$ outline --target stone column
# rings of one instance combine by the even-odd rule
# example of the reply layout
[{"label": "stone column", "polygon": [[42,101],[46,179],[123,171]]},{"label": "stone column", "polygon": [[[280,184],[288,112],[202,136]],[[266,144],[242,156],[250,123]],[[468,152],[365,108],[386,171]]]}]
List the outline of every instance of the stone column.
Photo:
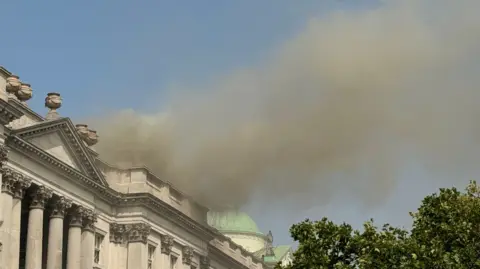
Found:
[{"label": "stone column", "polygon": [[182,249],[182,262],[185,269],[190,269],[191,267],[192,261],[194,254],[193,248],[189,246],[184,246]]},{"label": "stone column", "polygon": [[150,233],[151,227],[150,225],[143,223],[136,224],[130,224],[126,225],[128,245],[128,254],[127,269],[140,269],[147,268],[147,258],[147,240]]},{"label": "stone column", "polygon": [[95,224],[97,220],[97,214],[91,210],[86,210],[83,217],[83,229],[81,235],[81,269],[92,269],[94,264],[94,242]]},{"label": "stone column", "polygon": [[70,219],[68,235],[67,258],[67,269],[81,269],[80,263],[81,255],[81,241],[82,219],[85,210],[82,206],[76,206],[72,208]]},{"label": "stone column", "polygon": [[161,253],[162,267],[160,268],[170,268],[170,256],[174,242],[174,240],[172,236],[168,235],[161,235]]},{"label": "stone column", "polygon": [[11,243],[12,213],[13,199],[14,189],[16,182],[18,182],[21,177],[20,174],[8,168],[3,168],[2,171],[3,180],[1,188],[1,193],[0,197],[1,201],[0,207],[3,207],[3,222],[0,228],[0,242],[2,243],[1,260],[0,268],[8,268],[10,265],[10,251]]},{"label": "stone column", "polygon": [[210,269],[210,259],[206,256],[201,256],[200,259],[200,265],[199,269]]},{"label": "stone column", "polygon": [[53,196],[52,190],[47,188],[43,186],[39,186],[34,189],[31,195],[32,200],[31,201],[28,222],[27,240],[26,257],[26,269],[38,269],[42,268],[42,256],[43,224],[43,220],[45,205],[48,199],[49,199]]},{"label": "stone column", "polygon": [[51,211],[49,223],[49,235],[48,239],[47,260],[47,269],[62,269],[63,240],[63,224],[66,211],[68,209],[72,206],[72,201],[64,197],[60,197],[56,196],[53,200],[51,204],[52,209]]},{"label": "stone column", "polygon": [[10,269],[17,269],[19,265],[20,253],[20,241],[21,225],[21,221],[22,201],[24,197],[26,189],[31,186],[31,179],[23,176],[15,183],[13,191],[13,201],[12,214],[11,231],[10,254]]}]

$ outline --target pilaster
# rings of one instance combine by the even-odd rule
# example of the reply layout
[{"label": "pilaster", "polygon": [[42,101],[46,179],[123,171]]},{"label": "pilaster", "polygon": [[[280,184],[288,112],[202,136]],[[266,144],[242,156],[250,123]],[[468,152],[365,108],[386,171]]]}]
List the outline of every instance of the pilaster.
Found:
[{"label": "pilaster", "polygon": [[162,267],[160,268],[170,268],[170,257],[174,243],[174,239],[172,236],[168,235],[161,235],[161,259]]},{"label": "pilaster", "polygon": [[89,269],[93,268],[94,260],[94,240],[95,224],[97,221],[97,214],[92,210],[85,210],[82,219],[83,223],[82,224],[81,243],[82,247],[81,254],[81,269]]},{"label": "pilaster", "polygon": [[151,229],[151,225],[144,223],[138,223],[134,224],[127,224],[126,226],[128,247],[128,252],[127,269],[147,268],[148,251],[147,242]]}]

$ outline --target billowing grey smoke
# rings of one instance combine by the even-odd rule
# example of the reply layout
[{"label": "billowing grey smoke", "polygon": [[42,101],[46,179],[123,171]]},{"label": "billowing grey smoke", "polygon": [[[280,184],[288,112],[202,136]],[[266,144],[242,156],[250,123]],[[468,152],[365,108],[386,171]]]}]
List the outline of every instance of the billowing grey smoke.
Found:
[{"label": "billowing grey smoke", "polygon": [[274,50],[270,59],[261,65],[238,71],[217,81],[212,87],[194,91],[171,89],[172,97],[168,107],[153,115],[143,115],[130,110],[106,116],[98,123],[101,140],[97,148],[104,158],[115,163],[145,164],[166,180],[172,181],[188,192],[212,203],[244,204],[256,190],[266,196],[294,200],[300,207],[312,203],[327,203],[332,196],[345,191],[367,204],[377,203],[388,196],[404,163],[414,158],[433,171],[441,173],[473,168],[479,151],[480,73],[480,17],[476,13],[480,6],[477,0],[383,1],[382,6],[372,10],[336,12],[320,19],[312,19],[301,33]]}]

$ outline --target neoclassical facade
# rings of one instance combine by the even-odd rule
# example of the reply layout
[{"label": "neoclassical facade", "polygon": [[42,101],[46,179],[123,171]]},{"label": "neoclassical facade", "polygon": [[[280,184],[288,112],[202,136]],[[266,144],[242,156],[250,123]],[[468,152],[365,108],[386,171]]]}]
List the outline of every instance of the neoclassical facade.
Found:
[{"label": "neoclassical facade", "polygon": [[49,93],[45,100],[45,105],[49,110],[44,117],[29,109],[27,102],[32,96],[31,85],[22,82],[19,78],[0,66],[0,163],[1,167],[0,228],[0,269],[168,269],[260,269],[269,267],[264,261],[234,242],[228,237],[208,225],[207,216],[208,209],[189,198],[169,183],[161,180],[144,167],[133,167],[129,169],[120,169],[103,161],[94,148],[99,139],[97,133],[83,124],[75,124],[67,117],[61,117],[57,110],[61,107],[61,98],[59,93]]}]

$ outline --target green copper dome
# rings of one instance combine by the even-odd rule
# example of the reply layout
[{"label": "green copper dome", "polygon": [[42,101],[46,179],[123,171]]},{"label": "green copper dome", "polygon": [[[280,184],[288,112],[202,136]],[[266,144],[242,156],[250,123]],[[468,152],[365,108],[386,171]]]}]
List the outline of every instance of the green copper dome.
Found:
[{"label": "green copper dome", "polygon": [[208,212],[208,224],[223,233],[242,233],[257,234],[261,235],[262,234],[255,223],[252,218],[245,213],[232,210],[231,211],[217,212]]}]

